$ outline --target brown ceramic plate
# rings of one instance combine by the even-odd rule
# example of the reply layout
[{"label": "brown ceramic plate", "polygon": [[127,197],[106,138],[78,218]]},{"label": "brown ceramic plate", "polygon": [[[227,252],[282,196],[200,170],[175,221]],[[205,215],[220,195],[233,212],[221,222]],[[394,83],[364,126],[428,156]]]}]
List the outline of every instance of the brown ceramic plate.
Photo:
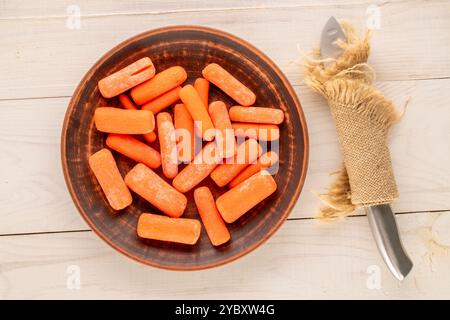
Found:
[{"label": "brown ceramic plate", "polygon": [[[214,267],[234,260],[248,253],[260,245],[272,235],[287,218],[298,198],[304,182],[308,158],[308,141],[306,124],[301,106],[293,89],[286,78],[275,64],[259,50],[243,40],[222,31],[198,26],[175,26],[149,31],[125,41],[108,52],[89,70],[78,86],[70,102],[65,117],[61,140],[62,166],[69,191],[77,208],[90,227],[106,242],[121,253],[140,262],[156,267],[178,270],[192,270]],[[280,164],[278,172],[275,177],[278,187],[277,191],[229,227],[232,240],[228,243],[216,248],[211,245],[204,229],[196,245],[190,246],[139,239],[136,234],[136,226],[139,215],[143,212],[160,212],[134,193],[132,206],[117,213],[110,208],[88,165],[88,157],[105,146],[105,135],[97,131],[93,123],[94,108],[101,106],[118,106],[118,98],[107,100],[100,95],[97,85],[98,80],[145,56],[150,56],[158,72],[174,65],[182,65],[189,74],[188,83],[192,83],[206,65],[214,62],[221,65],[252,90],[257,96],[256,106],[274,106],[282,109],[286,115],[286,120],[280,127],[281,137],[279,142]],[[210,101],[221,100],[229,106],[237,104],[215,87],[211,86]],[[136,163],[118,154],[114,154],[123,175]],[[189,202],[184,217],[199,217],[190,191],[187,195]],[[208,185],[216,196],[226,190],[218,188],[209,177],[201,185]]]}]

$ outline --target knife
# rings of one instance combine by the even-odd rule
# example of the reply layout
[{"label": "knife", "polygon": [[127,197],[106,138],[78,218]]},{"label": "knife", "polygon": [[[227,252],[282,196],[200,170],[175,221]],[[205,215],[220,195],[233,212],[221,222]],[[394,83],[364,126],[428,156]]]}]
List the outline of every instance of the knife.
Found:
[{"label": "knife", "polygon": [[[365,207],[365,211],[368,217],[370,226],[377,246],[380,253],[388,268],[398,280],[402,280],[408,275],[412,268],[413,264],[403,247],[399,234],[394,214],[389,204],[383,204],[379,205],[374,205]],[[339,23],[334,17],[330,17],[322,30],[320,46],[320,51],[322,58],[338,58],[343,50],[336,44],[339,39],[346,41],[346,36]]]}]

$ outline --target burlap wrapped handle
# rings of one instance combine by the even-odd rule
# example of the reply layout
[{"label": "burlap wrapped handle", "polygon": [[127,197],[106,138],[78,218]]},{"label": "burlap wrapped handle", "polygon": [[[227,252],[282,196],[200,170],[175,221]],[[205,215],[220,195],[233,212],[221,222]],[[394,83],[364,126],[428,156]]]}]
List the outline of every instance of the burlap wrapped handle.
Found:
[{"label": "burlap wrapped handle", "polygon": [[378,110],[382,108],[386,108],[390,103],[372,87],[352,80],[335,80],[325,84],[325,90],[329,99],[330,108],[334,119],[339,140],[343,154],[344,162],[349,179],[351,194],[351,203],[357,206],[363,206],[390,203],[398,197],[398,193],[393,172],[387,140],[389,123]]},{"label": "burlap wrapped handle", "polygon": [[390,203],[398,197],[398,192],[393,172],[387,140],[389,128],[398,120],[398,115],[392,103],[381,94],[372,84],[372,70],[366,63],[369,53],[369,36],[368,32],[362,39],[356,36],[352,27],[347,22],[340,22],[347,36],[347,42],[340,44],[344,51],[339,58],[333,61],[323,61],[317,48],[306,62],[305,75],[305,83],[323,95],[328,101],[335,123],[344,161],[344,165],[326,194],[320,195],[326,206],[321,209],[321,218],[335,218],[344,216],[352,212],[355,208],[372,205]]}]

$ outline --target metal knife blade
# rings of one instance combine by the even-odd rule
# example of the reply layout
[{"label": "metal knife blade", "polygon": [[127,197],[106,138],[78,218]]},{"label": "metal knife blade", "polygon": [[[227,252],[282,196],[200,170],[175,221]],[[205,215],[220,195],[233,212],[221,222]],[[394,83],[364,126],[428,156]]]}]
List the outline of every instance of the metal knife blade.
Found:
[{"label": "metal knife blade", "polygon": [[[394,214],[389,204],[369,206],[365,208],[371,229],[373,235],[378,249],[390,271],[398,280],[402,280],[408,275],[412,268],[413,264],[403,247],[399,234]],[[330,17],[326,23],[322,31],[320,45],[320,50],[322,58],[338,58],[343,50],[335,43],[339,39],[346,40],[346,36],[339,23],[334,17]]]},{"label": "metal knife blade", "polygon": [[320,46],[321,56],[324,58],[336,58],[342,53],[342,49],[336,44],[337,40],[340,39],[345,40],[346,38],[345,34],[342,29],[338,21],[332,16],[326,23],[322,31],[321,38]]},{"label": "metal knife blade", "polygon": [[403,247],[397,227],[395,216],[390,205],[386,204],[380,205],[366,207],[365,209],[373,235],[379,251],[383,258],[389,269],[398,280],[403,280],[409,273],[413,267],[413,263],[406,253]]}]

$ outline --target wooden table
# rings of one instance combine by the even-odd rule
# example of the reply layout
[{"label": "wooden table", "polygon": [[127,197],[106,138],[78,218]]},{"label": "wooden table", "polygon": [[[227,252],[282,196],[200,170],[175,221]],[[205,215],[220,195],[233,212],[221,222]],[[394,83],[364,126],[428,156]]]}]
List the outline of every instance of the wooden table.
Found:
[{"label": "wooden table", "polygon": [[[227,298],[450,298],[450,101],[450,3],[446,1],[385,1],[374,7],[374,1],[297,0],[209,1],[132,1],[122,2],[82,0],[70,1],[0,1],[0,58],[0,298],[174,298],[178,299]],[[198,24],[222,29],[248,40],[272,58],[295,86],[307,118],[311,143],[309,172],[302,194],[289,219],[271,240],[253,253],[229,265],[201,272],[170,272],[143,266],[117,253],[91,232],[74,207],[64,183],[60,162],[59,140],[63,117],[71,95],[82,76],[101,55],[124,39],[146,30],[173,24]],[[407,279],[400,283],[389,273],[377,251],[365,216],[359,212],[340,223],[322,224],[313,219],[320,204],[313,191],[323,191],[331,179],[328,174],[340,166],[341,157],[333,123],[326,102],[304,85],[299,57],[317,44],[322,26],[330,15],[347,19],[363,29],[367,23],[374,28],[370,62],[376,71],[378,87],[402,109],[406,100],[411,99],[402,121],[392,130],[390,141],[394,167],[401,196],[394,206],[404,243],[415,264],[414,269]]]}]

